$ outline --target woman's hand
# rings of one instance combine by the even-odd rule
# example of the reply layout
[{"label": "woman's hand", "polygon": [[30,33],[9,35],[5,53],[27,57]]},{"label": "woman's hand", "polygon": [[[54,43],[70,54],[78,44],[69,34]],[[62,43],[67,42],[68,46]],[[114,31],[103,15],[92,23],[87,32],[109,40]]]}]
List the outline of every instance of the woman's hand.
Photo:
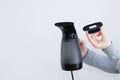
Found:
[{"label": "woman's hand", "polygon": [[89,41],[93,46],[94,47],[100,49],[104,49],[110,46],[111,42],[107,37],[103,31],[102,27],[99,32],[92,34],[88,34],[90,33],[86,32],[86,35]]}]

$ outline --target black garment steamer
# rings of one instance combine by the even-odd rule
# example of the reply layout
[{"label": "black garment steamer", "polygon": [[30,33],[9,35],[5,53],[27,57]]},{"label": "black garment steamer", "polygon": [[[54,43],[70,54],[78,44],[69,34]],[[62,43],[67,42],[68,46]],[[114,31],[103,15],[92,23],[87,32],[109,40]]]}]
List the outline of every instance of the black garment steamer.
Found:
[{"label": "black garment steamer", "polygon": [[[74,70],[78,70],[82,68],[82,57],[81,53],[79,40],[75,29],[74,24],[73,22],[57,22],[59,23],[55,23],[55,27],[56,26],[62,31],[62,35],[61,48],[61,64],[62,70],[69,71],[71,71],[72,80],[74,80],[73,73]],[[91,24],[84,27],[83,29],[84,31],[88,31],[89,33],[93,33],[98,31],[100,30],[99,27],[102,26],[101,23],[98,22],[98,23]],[[95,28],[89,28],[90,26],[94,26],[92,25],[96,25],[97,28],[93,27]]]},{"label": "black garment steamer", "polygon": [[71,71],[72,79],[73,80],[74,80],[73,73],[72,71],[74,70],[78,70],[82,68],[82,60],[80,48],[79,41],[76,31],[74,27],[74,23],[72,22],[58,22],[60,23],[56,23],[55,26],[56,26],[62,31],[62,35],[61,50],[61,66],[63,70],[67,71]]}]

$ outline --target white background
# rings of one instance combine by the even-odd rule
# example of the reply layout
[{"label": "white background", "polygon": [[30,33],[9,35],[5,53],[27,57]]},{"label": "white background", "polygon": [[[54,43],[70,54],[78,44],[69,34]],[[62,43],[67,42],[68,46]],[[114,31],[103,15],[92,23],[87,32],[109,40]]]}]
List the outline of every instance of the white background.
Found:
[{"label": "white background", "polygon": [[[112,41],[119,44],[120,43],[119,39],[120,21],[120,1],[118,0],[0,0],[0,80],[71,80],[71,77],[70,72],[64,71],[61,70],[60,61],[60,45],[62,34],[61,36],[61,31],[56,27],[54,25],[55,22],[66,21],[73,21],[79,37],[85,40],[88,47],[91,47],[82,29],[84,25],[95,22],[99,21],[103,22],[104,26],[104,30],[109,37],[110,37]],[[88,66],[84,64],[83,69],[78,71],[74,71],[75,80],[118,80],[120,79],[120,75],[118,74],[111,74],[107,73],[95,68]]]}]

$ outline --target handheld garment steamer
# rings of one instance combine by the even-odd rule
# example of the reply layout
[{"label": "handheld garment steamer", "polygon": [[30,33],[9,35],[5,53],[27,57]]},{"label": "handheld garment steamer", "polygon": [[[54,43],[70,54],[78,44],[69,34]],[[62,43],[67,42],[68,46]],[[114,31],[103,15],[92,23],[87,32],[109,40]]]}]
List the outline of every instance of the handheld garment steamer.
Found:
[{"label": "handheld garment steamer", "polygon": [[73,73],[72,71],[74,70],[78,70],[82,68],[82,56],[81,54],[79,41],[76,31],[74,27],[74,23],[72,22],[58,22],[60,23],[55,23],[55,27],[56,26],[62,31],[62,35],[61,48],[61,66],[63,70],[67,71],[71,71],[72,79],[73,80],[74,80]]}]

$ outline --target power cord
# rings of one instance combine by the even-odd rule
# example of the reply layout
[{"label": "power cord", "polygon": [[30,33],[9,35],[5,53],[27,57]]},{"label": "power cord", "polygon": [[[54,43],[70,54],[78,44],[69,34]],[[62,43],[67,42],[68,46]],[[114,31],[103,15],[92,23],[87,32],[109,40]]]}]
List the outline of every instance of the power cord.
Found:
[{"label": "power cord", "polygon": [[71,74],[72,80],[74,80],[73,71],[71,71]]}]

